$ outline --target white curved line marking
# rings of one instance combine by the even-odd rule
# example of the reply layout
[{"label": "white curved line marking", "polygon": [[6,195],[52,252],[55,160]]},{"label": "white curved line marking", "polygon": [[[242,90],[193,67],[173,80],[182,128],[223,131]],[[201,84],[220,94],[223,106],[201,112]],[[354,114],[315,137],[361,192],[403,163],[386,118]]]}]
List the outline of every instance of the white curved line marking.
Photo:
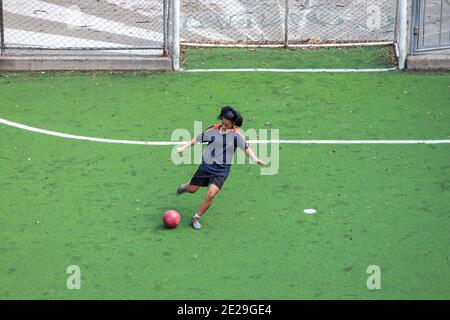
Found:
[{"label": "white curved line marking", "polygon": [[63,138],[80,140],[97,142],[108,143],[122,144],[141,145],[176,145],[181,143],[179,142],[167,142],[145,141],[141,141],[119,140],[109,139],[90,137],[68,134],[52,131],[36,128],[21,124],[10,121],[0,118],[0,123],[10,126],[25,130],[39,133],[52,136],[61,137]]},{"label": "white curved line marking", "polygon": [[[105,143],[139,145],[149,145],[164,146],[177,145],[183,143],[179,141],[143,141],[121,140],[108,139],[83,136],[68,134],[52,131],[36,128],[21,124],[0,118],[0,123],[6,125],[29,131],[47,135],[71,139],[88,141]],[[450,144],[450,140],[248,140],[248,143],[259,144],[271,144],[269,143],[278,144]]]}]

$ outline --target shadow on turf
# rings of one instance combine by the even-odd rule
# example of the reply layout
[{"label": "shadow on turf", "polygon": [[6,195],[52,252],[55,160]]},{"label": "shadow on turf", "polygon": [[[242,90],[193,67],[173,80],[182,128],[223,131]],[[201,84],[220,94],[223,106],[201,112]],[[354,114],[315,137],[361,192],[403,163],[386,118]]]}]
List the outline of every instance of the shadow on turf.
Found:
[{"label": "shadow on turf", "polygon": [[178,228],[170,229],[165,227],[163,223],[159,223],[159,224],[154,226],[153,229],[154,232],[158,232],[167,231],[167,232],[176,230],[180,228],[180,227],[185,228],[185,227],[192,228],[190,218],[188,221],[182,222],[176,227]]}]

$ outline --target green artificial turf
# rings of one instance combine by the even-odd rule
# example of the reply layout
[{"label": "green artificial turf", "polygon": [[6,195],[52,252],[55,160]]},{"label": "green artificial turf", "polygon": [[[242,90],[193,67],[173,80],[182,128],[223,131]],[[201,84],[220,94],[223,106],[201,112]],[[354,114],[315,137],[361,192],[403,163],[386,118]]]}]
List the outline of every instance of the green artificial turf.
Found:
[{"label": "green artificial turf", "polygon": [[299,68],[372,68],[395,67],[396,62],[394,57],[393,48],[389,46],[376,46],[372,47],[325,48],[301,49],[267,48],[255,48],[251,49],[241,48],[184,48],[182,52],[183,56],[184,68],[189,69],[226,68],[282,68],[286,69]]},{"label": "green artificial turf", "polygon": [[[195,232],[188,223],[204,195],[204,189],[193,195],[175,196],[176,187],[189,179],[196,169],[196,165],[173,165],[170,154],[173,147],[108,144],[58,138],[0,125],[0,299],[393,299],[448,299],[450,295],[449,247],[450,243],[450,145],[279,145],[280,167],[277,175],[263,176],[256,165],[235,165],[222,190],[202,221],[203,229]],[[203,120],[204,127],[215,122],[220,105],[234,104],[244,117],[244,129],[278,128],[281,139],[449,139],[450,78],[448,73],[392,73],[377,74],[183,74],[167,73],[137,74],[80,73],[10,74],[0,76],[0,118],[44,129],[79,135],[115,139],[168,141],[174,129],[185,128],[193,132],[193,120]],[[172,231],[162,227],[161,216],[166,209],[177,209],[182,215],[182,224]],[[68,265],[80,265],[82,279],[81,290],[69,290],[66,286]],[[366,284],[369,265],[379,265],[382,273],[381,290],[368,290]],[[317,208],[317,215],[304,215],[303,208]]]}]

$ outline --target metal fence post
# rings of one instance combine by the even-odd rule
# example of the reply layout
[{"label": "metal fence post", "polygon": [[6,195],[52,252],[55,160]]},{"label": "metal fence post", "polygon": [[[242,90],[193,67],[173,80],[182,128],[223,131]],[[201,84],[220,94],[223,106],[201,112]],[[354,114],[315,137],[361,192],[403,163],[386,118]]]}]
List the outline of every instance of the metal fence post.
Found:
[{"label": "metal fence post", "polygon": [[168,0],[163,0],[163,55],[166,56],[168,52],[168,23],[169,19],[168,14],[169,13],[168,8]]},{"label": "metal fence post", "polygon": [[395,18],[394,36],[394,42],[398,42],[398,38],[399,20],[399,4],[401,0],[396,0]]},{"label": "metal fence post", "polygon": [[0,54],[3,55],[5,50],[5,46],[4,31],[4,24],[3,5],[3,0],[0,0]]},{"label": "metal fence post", "polygon": [[420,15],[420,5],[418,0],[412,0],[411,16],[409,37],[410,41],[409,48],[411,54],[415,54],[418,48],[419,23]]},{"label": "metal fence post", "polygon": [[286,49],[288,47],[289,37],[289,0],[285,0],[285,12],[284,31],[284,45]]}]

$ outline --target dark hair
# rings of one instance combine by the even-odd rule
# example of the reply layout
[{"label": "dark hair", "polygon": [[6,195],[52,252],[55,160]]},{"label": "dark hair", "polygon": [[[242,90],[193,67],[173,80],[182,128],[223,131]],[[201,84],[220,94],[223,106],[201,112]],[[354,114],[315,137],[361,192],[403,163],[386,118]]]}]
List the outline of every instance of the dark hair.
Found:
[{"label": "dark hair", "polygon": [[217,119],[224,119],[222,118],[229,120],[233,122],[234,126],[239,127],[241,127],[243,123],[243,119],[240,113],[230,106],[224,106],[221,110],[220,114]]}]

